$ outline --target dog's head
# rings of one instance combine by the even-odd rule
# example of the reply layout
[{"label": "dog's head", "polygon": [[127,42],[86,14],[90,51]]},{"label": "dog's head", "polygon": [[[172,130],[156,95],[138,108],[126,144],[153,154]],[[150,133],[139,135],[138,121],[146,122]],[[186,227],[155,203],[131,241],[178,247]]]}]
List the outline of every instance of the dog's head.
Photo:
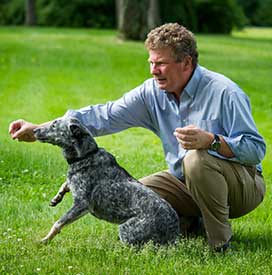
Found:
[{"label": "dog's head", "polygon": [[63,149],[65,157],[68,159],[85,157],[83,156],[97,150],[97,145],[91,134],[88,129],[81,124],[77,119],[73,118],[59,118],[48,124],[44,126],[35,129],[34,134],[37,140],[59,146]]}]

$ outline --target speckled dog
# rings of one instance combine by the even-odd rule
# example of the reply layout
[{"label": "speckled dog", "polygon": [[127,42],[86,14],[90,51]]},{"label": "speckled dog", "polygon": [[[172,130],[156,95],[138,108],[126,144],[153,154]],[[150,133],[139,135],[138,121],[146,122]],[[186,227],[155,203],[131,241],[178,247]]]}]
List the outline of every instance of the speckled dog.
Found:
[{"label": "speckled dog", "polygon": [[119,224],[119,237],[122,242],[130,244],[142,244],[151,240],[155,243],[160,244],[164,244],[174,242],[177,238],[180,232],[179,225],[179,218],[169,203],[162,199],[154,192],[140,183],[127,173],[123,168],[119,166],[114,157],[103,149],[98,147],[95,141],[88,130],[75,119],[69,118],[56,120],[47,126],[41,127],[35,130],[35,136],[39,141],[53,144],[62,147],[64,156],[67,160],[69,167],[67,179],[60,189],[57,195],[51,201],[52,207],[59,203],[66,192],[71,191],[74,199],[74,203],[71,209],[53,225],[47,236],[41,240],[45,243],[53,239],[56,234],[66,225],[73,222],[89,212],[96,217],[110,222]]}]

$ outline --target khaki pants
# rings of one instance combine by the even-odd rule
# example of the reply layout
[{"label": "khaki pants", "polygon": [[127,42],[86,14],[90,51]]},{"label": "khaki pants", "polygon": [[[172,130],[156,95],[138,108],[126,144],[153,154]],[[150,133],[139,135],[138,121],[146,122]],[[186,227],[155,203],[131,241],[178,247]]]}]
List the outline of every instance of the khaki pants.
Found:
[{"label": "khaki pants", "polygon": [[183,169],[185,177],[185,184],[167,171],[163,171],[140,179],[140,182],[152,189],[171,204],[181,218],[183,217],[202,216],[208,240],[211,246],[218,247],[229,241],[232,235],[231,226],[228,219],[242,216],[248,213],[254,209],[262,202],[265,192],[265,185],[262,177],[256,170],[255,166],[244,166],[238,163],[223,160],[209,155],[206,150],[190,150],[187,154],[183,161]]}]

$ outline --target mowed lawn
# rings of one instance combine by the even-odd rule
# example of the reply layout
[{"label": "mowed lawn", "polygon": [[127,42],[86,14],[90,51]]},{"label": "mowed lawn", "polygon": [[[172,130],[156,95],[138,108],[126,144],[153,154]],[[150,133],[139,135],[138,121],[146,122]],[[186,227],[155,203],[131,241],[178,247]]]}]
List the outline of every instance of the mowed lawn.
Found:
[{"label": "mowed lawn", "polygon": [[[122,245],[118,240],[118,227],[88,215],[67,227],[47,246],[40,245],[38,241],[47,233],[54,221],[60,217],[72,204],[71,194],[67,195],[62,203],[55,208],[49,208],[48,203],[64,180],[67,166],[59,148],[45,144],[34,143],[30,144],[13,141],[8,136],[8,126],[11,120],[22,118],[38,124],[63,115],[67,110],[114,100],[149,77],[148,57],[142,42],[124,42],[119,40],[116,31],[72,29],[26,28],[0,28],[0,274],[11,275],[41,274],[45,275],[138,274],[227,274],[261,274],[272,274],[272,218],[271,214],[272,200],[271,196],[272,172],[272,102],[271,98],[272,82],[272,29],[247,29],[229,36],[197,35],[201,65],[225,74],[238,83],[250,97],[254,117],[259,130],[267,142],[267,153],[263,165],[267,188],[267,192],[264,202],[254,211],[244,217],[232,221],[234,236],[234,249],[224,254],[216,254],[210,251],[204,238],[190,239],[180,239],[178,245],[167,247],[155,247],[149,244],[140,249]],[[97,138],[98,143],[116,156],[118,162],[137,178],[166,168],[160,141],[156,136],[144,129],[131,129],[114,135]]]}]

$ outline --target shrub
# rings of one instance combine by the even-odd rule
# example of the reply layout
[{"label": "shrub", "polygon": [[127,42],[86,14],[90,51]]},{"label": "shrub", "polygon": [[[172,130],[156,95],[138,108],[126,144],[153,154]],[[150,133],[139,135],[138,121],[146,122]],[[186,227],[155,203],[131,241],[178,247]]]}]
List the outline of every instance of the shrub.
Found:
[{"label": "shrub", "polygon": [[260,4],[262,0],[238,0],[238,3],[242,8],[246,17],[247,17],[248,23],[251,24],[253,23],[256,12],[259,8]]},{"label": "shrub", "polygon": [[193,0],[187,0],[183,1],[179,0],[174,0],[170,1],[164,0],[160,0],[160,8],[161,18],[163,23],[170,22],[177,22],[183,25],[192,31],[197,31],[197,25],[196,10],[195,1]]},{"label": "shrub", "polygon": [[42,25],[53,26],[89,27],[100,28],[111,28],[115,27],[115,5],[114,0],[76,0],[68,2],[65,0],[38,0],[38,24]]},{"label": "shrub", "polygon": [[263,0],[259,3],[259,7],[252,18],[252,22],[254,25],[261,26],[272,26],[272,0]]},{"label": "shrub", "polygon": [[13,0],[7,1],[9,0],[0,0],[0,24],[3,25],[19,25],[24,24],[25,18],[24,1]]},{"label": "shrub", "polygon": [[243,12],[241,7],[237,3],[235,0],[198,0],[197,5],[198,31],[206,33],[222,33],[229,34],[234,27],[241,28],[245,25],[246,19]]},{"label": "shrub", "polygon": [[[71,1],[61,0],[36,0],[37,25],[56,26],[87,27],[102,28],[115,28],[115,4],[114,0],[75,0]],[[19,0],[0,0],[0,25],[19,25],[24,24],[25,18],[25,1]]]}]

